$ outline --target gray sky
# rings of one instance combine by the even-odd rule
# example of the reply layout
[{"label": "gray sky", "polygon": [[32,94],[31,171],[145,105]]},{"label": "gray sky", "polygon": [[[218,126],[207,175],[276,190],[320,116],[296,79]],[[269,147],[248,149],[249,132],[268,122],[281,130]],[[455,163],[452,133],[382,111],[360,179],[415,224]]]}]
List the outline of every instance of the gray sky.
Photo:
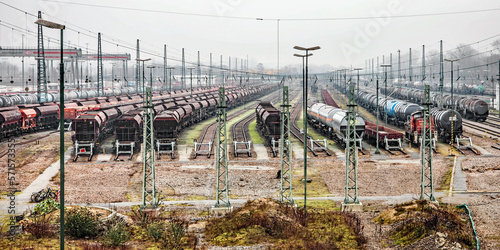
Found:
[{"label": "gray sky", "polygon": [[[500,33],[500,10],[495,11],[442,15],[398,18],[394,16],[457,12],[500,8],[500,2],[491,0],[473,1],[442,0],[404,1],[391,0],[343,1],[321,0],[317,1],[207,0],[185,0],[181,1],[149,0],[134,1],[128,0],[75,0],[45,1],[23,0],[1,0],[3,2],[33,14],[40,10],[45,13],[44,18],[58,22],[66,21],[67,27],[81,31],[81,35],[71,30],[65,31],[65,40],[85,48],[87,43],[92,51],[97,50],[97,39],[86,36],[89,32],[95,37],[97,32],[101,32],[106,40],[120,39],[111,44],[103,42],[103,51],[108,52],[129,52],[135,59],[135,51],[122,46],[135,46],[136,38],[141,40],[141,48],[162,55],[163,44],[167,44],[170,57],[181,59],[181,48],[185,48],[187,61],[196,61],[197,50],[201,52],[202,63],[208,64],[210,51],[214,56],[214,63],[219,66],[221,54],[226,65],[229,55],[233,58],[244,58],[248,55],[252,63],[262,62],[265,68],[275,68],[277,63],[277,19],[281,19],[279,25],[280,66],[302,63],[299,58],[293,57],[293,45],[308,46],[321,46],[321,50],[315,52],[309,63],[317,65],[329,64],[335,67],[339,65],[365,66],[365,59],[412,48],[419,49],[425,44],[428,50],[437,49],[439,40],[445,41],[445,49],[451,48],[460,43],[471,43]],[[0,20],[36,32],[35,19],[0,3]],[[0,46],[21,46],[21,34],[0,25]],[[75,3],[159,11],[163,13],[80,5]],[[331,20],[296,20],[304,19],[353,18],[354,17],[369,17],[365,19]],[[60,38],[57,31],[44,29],[46,36]],[[30,46],[36,46],[36,38],[29,35],[26,43]],[[207,15],[211,16],[168,14],[164,12],[178,12]],[[152,57],[159,63],[163,59]],[[57,45],[51,41],[51,47]],[[260,21],[255,18],[265,19]]]}]

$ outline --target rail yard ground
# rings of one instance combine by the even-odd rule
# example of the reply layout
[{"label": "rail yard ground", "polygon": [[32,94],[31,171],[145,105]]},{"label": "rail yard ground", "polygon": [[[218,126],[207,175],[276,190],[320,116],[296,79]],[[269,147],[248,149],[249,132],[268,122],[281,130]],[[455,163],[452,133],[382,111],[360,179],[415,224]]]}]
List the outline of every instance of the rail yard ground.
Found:
[{"label": "rail yard ground", "polygon": [[[440,204],[460,205],[466,203],[471,211],[482,249],[500,249],[500,168],[498,163],[500,150],[490,147],[497,142],[487,136],[466,130],[466,135],[471,136],[474,144],[481,152],[481,156],[464,156],[448,157],[448,145],[440,144],[433,160],[436,195]],[[377,221],[384,212],[402,208],[395,204],[418,200],[420,191],[420,162],[418,149],[410,149],[406,143],[407,155],[392,155],[384,151],[379,155],[374,154],[374,146],[367,145],[369,154],[361,156],[358,173],[359,193],[364,211],[356,214],[363,226],[362,233],[366,238],[365,249],[396,249],[401,247],[391,235],[397,226]],[[157,187],[164,202],[160,209],[169,213],[176,211],[184,218],[191,221],[189,231],[198,241],[198,247],[216,249],[214,241],[206,239],[203,231],[207,224],[209,210],[214,205],[216,177],[214,158],[193,160],[188,157],[181,157],[179,151],[175,158],[163,157],[156,163],[156,173]],[[66,161],[66,204],[99,205],[117,209],[119,213],[132,215],[132,209],[141,203],[143,164],[135,157],[131,160],[113,161],[111,156],[102,158],[94,157],[91,162],[81,159],[76,162]],[[229,158],[230,200],[235,208],[241,207],[248,200],[267,198],[277,199],[279,195],[280,179],[276,178],[280,165],[279,158],[274,158],[268,149],[268,160],[260,160],[255,150],[251,157]],[[332,156],[309,157],[308,164],[308,204],[313,208],[339,210],[345,191],[345,162],[342,149],[331,146]],[[16,148],[16,188],[23,191],[48,167],[58,159],[59,134],[44,132],[17,139],[20,144]],[[294,152],[293,173],[294,196],[300,208],[303,203],[303,186],[302,179],[303,163],[300,152]],[[200,128],[193,127],[184,131],[185,144],[180,146],[188,153],[192,149],[191,138],[196,138]],[[0,204],[4,208],[8,207],[7,182],[1,181],[0,186],[2,193]],[[7,154],[0,158],[1,179],[7,180]],[[56,174],[39,188],[47,186],[55,189],[59,188],[59,175]],[[25,200],[17,204],[18,211],[31,209],[36,205]],[[69,243],[82,248],[92,243],[88,240],[73,241]],[[441,236],[434,234],[421,243],[439,241]],[[137,248],[141,241],[133,238],[127,246]],[[264,249],[271,245],[258,243],[252,249]],[[48,135],[35,142],[21,143],[43,135]],[[66,132],[66,145],[71,145],[70,132]],[[56,244],[56,238],[47,239],[49,246]],[[429,246],[436,247],[437,243],[433,245],[408,245],[414,248]],[[7,209],[1,209],[0,215],[7,219]],[[0,153],[7,149],[7,143],[1,143]],[[0,246],[13,247],[5,241],[0,241]],[[360,107],[362,114],[371,120],[370,115]],[[444,247],[454,243],[450,237]],[[18,239],[31,241],[24,236]],[[459,178],[461,173],[465,178]],[[450,185],[453,191],[449,193]]]}]

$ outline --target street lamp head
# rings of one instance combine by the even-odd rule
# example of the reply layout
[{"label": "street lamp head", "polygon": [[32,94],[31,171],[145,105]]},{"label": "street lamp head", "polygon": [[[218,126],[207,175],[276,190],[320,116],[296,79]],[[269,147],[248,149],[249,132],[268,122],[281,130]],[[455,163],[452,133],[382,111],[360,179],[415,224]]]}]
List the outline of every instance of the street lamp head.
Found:
[{"label": "street lamp head", "polygon": [[41,25],[48,28],[55,29],[63,30],[65,29],[65,25],[63,25],[49,21],[41,19],[37,19],[39,20],[35,21],[36,24]]},{"label": "street lamp head", "polygon": [[461,59],[444,59],[444,61],[453,62],[458,61]]},{"label": "street lamp head", "polygon": [[148,68],[156,68],[156,66],[150,65],[148,66],[146,67]]},{"label": "street lamp head", "polygon": [[141,62],[149,61],[152,59],[150,58],[144,59],[136,58],[136,61],[143,61]]},{"label": "street lamp head", "polygon": [[352,70],[359,70],[357,71],[362,70],[363,70],[363,68],[355,68]]},{"label": "street lamp head", "polygon": [[190,70],[195,69],[195,67],[188,67],[186,68]]},{"label": "street lamp head", "polygon": [[381,64],[380,67],[392,67],[392,65],[388,64]]},{"label": "street lamp head", "polygon": [[320,47],[318,46],[307,48],[302,47],[298,46],[294,46],[293,48],[299,50],[304,50],[309,51],[309,50],[311,51],[320,49]]},{"label": "street lamp head", "polygon": [[257,18],[255,19],[261,21],[265,19],[262,18]]}]

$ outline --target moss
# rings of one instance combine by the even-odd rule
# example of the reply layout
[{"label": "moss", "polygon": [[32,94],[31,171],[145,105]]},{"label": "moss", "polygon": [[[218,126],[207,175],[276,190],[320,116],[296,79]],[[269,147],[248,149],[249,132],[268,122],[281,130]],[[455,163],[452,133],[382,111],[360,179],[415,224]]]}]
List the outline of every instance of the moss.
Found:
[{"label": "moss", "polygon": [[[340,210],[340,209],[335,202],[336,201],[330,200],[312,200],[308,199],[307,202],[307,209],[310,210],[330,211],[336,211]],[[301,200],[295,200],[296,205],[299,207],[303,207],[304,202],[302,198]]]},{"label": "moss", "polygon": [[[323,178],[317,173],[315,169],[309,168],[308,170],[308,174],[307,178],[313,180],[307,184],[307,193],[308,197],[322,197],[330,195],[329,190]],[[293,171],[294,180],[292,182],[292,186],[294,187],[293,194],[295,196],[303,197],[304,193],[304,189],[303,174],[302,170]]]},{"label": "moss", "polygon": [[249,133],[253,144],[263,144],[264,142],[262,138],[259,134],[256,127],[256,120],[253,120],[249,125]]},{"label": "moss", "polygon": [[336,211],[310,211],[306,217],[302,209],[283,205],[276,201],[269,199],[260,199],[247,202],[244,206],[221,218],[214,218],[208,221],[205,233],[207,239],[213,244],[223,246],[240,246],[266,243],[273,244],[273,249],[360,249],[363,243],[359,234],[361,228],[359,223],[354,226],[353,221],[360,222],[354,215],[350,215]]},{"label": "moss", "polygon": [[451,165],[447,171],[443,176],[440,182],[440,184],[438,188],[437,189],[438,193],[440,191],[448,191],[449,189],[450,184],[452,175],[453,167],[453,165]]}]

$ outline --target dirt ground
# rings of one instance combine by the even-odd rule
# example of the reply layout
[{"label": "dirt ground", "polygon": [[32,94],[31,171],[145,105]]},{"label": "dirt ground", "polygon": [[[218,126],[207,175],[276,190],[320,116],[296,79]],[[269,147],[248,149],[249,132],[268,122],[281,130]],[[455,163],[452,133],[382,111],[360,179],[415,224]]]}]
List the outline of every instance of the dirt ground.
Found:
[{"label": "dirt ground", "polygon": [[[387,196],[409,194],[420,194],[420,178],[421,168],[419,160],[410,160],[376,161],[368,160],[359,162],[358,171],[358,185],[359,189],[358,194],[361,196]],[[335,161],[328,164],[328,167],[322,167],[321,170],[323,179],[327,186],[330,192],[334,196],[343,196],[345,193],[345,162],[341,161]],[[433,160],[434,184],[435,188],[438,189],[442,178],[451,166],[448,159],[441,158]]]},{"label": "dirt ground", "polygon": [[[0,152],[10,149],[15,149],[15,177],[18,190],[23,190],[41,174],[44,170],[58,159],[59,153],[59,133],[51,133],[47,131],[43,131],[36,134],[31,134],[15,138],[15,147],[9,147],[10,142],[6,140],[0,143]],[[7,181],[7,164],[9,159],[8,154],[0,158],[0,185],[0,189],[3,193],[9,186]],[[65,139],[65,147],[67,148],[71,143],[70,135],[66,132]],[[30,140],[46,135],[49,134],[48,136],[40,139],[37,145],[35,140],[31,142]]]}]

